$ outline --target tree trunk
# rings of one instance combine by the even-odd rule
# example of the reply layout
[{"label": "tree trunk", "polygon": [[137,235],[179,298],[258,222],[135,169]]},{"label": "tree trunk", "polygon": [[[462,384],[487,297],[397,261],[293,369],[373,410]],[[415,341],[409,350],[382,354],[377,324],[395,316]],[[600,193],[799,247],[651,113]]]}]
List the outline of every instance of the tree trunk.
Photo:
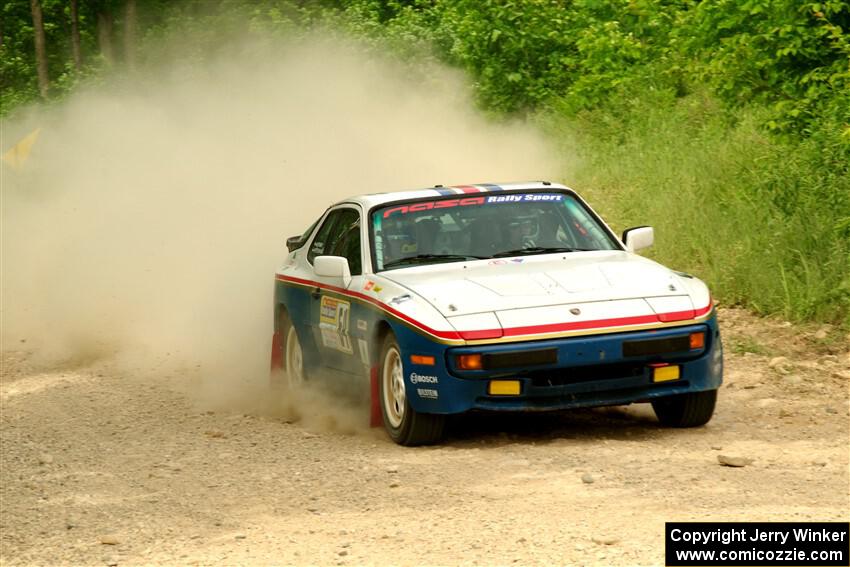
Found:
[{"label": "tree trunk", "polygon": [[101,54],[108,65],[111,65],[114,60],[112,46],[112,39],[113,19],[111,11],[107,8],[98,11],[97,17],[98,19],[98,41]]},{"label": "tree trunk", "polygon": [[78,0],[70,0],[71,30],[71,35],[72,53],[75,67],[77,71],[80,71],[82,67],[82,59],[80,43],[79,21],[78,6]]},{"label": "tree trunk", "polygon": [[137,18],[136,11],[136,0],[126,0],[125,7],[124,30],[124,46],[125,64],[130,71],[135,70],[136,59],[135,55]]},{"label": "tree trunk", "polygon": [[46,99],[48,95],[49,82],[46,49],[46,44],[41,4],[39,0],[31,0],[31,6],[35,44],[35,51],[37,67],[38,83],[39,91],[42,98]]}]

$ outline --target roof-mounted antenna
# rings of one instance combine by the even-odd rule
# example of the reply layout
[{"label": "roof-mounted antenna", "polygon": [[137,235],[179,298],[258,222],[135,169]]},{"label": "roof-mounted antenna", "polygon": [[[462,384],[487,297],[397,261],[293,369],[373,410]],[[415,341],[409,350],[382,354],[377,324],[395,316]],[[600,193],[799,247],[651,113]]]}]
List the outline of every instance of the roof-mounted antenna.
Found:
[{"label": "roof-mounted antenna", "polygon": [[546,186],[550,186],[551,184],[551,182],[547,181],[542,181],[541,183]]},{"label": "roof-mounted antenna", "polygon": [[433,187],[435,188],[441,188],[445,187],[441,184],[438,184]]}]

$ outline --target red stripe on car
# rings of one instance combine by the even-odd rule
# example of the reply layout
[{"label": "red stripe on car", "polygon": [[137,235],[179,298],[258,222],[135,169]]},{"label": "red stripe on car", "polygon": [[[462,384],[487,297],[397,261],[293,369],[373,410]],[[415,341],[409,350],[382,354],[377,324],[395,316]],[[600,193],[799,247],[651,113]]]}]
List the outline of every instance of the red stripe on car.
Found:
[{"label": "red stripe on car", "polygon": [[452,331],[442,331],[431,328],[382,302],[363,294],[323,283],[287,276],[277,275],[276,279],[329,290],[337,293],[366,301],[408,323],[437,337],[450,340],[478,340],[541,334],[570,331],[596,329],[608,327],[629,326],[665,322],[673,322],[694,319],[709,313],[713,305],[711,299],[707,306],[701,309],[616,318],[526,326],[501,329],[491,329]]}]

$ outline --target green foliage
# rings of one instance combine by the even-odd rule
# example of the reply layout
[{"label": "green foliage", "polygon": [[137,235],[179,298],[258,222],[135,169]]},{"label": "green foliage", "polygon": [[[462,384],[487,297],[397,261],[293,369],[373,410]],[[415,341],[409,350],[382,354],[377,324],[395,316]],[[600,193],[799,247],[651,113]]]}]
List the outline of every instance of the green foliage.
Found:
[{"label": "green foliage", "polygon": [[[768,135],[760,126],[771,109],[750,107],[725,115],[715,97],[701,92],[680,98],[657,92],[622,100],[603,109],[583,112],[573,119],[554,112],[548,117],[553,136],[563,141],[566,150],[578,152],[582,166],[568,175],[594,204],[611,215],[620,229],[639,224],[655,225],[658,235],[653,254],[661,262],[703,277],[722,302],[745,305],[761,313],[777,313],[794,320],[815,319],[850,324],[850,175],[846,147],[836,144],[831,148],[814,137],[793,141]],[[830,140],[836,132],[817,132]]]},{"label": "green foliage", "polygon": [[[59,99],[74,89],[78,84],[102,73],[102,61],[97,57],[95,21],[96,17],[94,9],[97,3],[81,1],[79,11],[81,48],[85,56],[83,68],[77,72],[71,60],[70,9],[67,0],[41,0],[47,48],[48,73],[51,82],[50,95],[52,99]],[[3,41],[0,47],[0,117],[20,106],[38,99],[39,95],[36,76],[36,64],[34,52],[34,35],[29,2],[20,0],[6,3],[0,9],[0,25],[2,25]]]},{"label": "green foliage", "polygon": [[[690,18],[675,31],[684,47],[695,55],[687,64],[687,68],[698,82],[710,85],[714,92],[734,105],[756,101],[774,104],[774,115],[768,124],[771,128],[787,130],[805,128],[808,123],[819,118],[823,100],[850,91],[850,39],[846,31],[850,26],[850,5],[846,1],[804,2],[797,0],[719,0],[697,4]],[[850,118],[850,107],[845,106],[845,119]]]}]

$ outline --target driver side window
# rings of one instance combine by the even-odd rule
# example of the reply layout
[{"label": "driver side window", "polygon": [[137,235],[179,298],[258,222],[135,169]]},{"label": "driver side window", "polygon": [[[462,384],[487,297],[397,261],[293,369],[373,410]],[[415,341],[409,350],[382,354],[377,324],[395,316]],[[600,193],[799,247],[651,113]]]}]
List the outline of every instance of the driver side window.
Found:
[{"label": "driver side window", "polygon": [[348,261],[351,275],[360,275],[362,271],[360,225],[360,215],[358,211],[348,208],[334,210],[329,213],[316,235],[310,247],[307,259],[312,264],[316,256],[329,255],[346,257]]}]

